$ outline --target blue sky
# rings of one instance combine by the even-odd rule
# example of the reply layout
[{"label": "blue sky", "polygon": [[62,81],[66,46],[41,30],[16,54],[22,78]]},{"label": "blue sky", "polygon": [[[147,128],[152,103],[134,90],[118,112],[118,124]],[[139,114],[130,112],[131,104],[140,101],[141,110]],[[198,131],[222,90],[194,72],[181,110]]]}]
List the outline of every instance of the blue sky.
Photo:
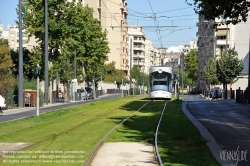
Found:
[{"label": "blue sky", "polygon": [[[128,5],[127,7],[129,11],[128,20],[128,24],[137,24],[143,27],[160,25],[158,31],[155,30],[158,28],[144,28],[145,36],[152,41],[157,48],[162,47],[167,48],[171,46],[177,46],[181,43],[185,44],[189,44],[189,41],[193,39],[197,39],[196,34],[198,30],[196,26],[196,22],[198,22],[198,15],[194,12],[193,8],[187,5],[184,0],[127,0]],[[152,18],[146,18],[152,16],[156,16],[156,21]],[[164,27],[162,26],[177,26],[175,27]],[[193,0],[189,0],[190,3]]]},{"label": "blue sky", "polygon": [[[159,48],[162,47],[167,48],[171,46],[177,46],[181,43],[185,44],[189,44],[189,41],[193,39],[197,39],[196,34],[197,31],[196,22],[198,22],[198,15],[194,12],[192,7],[188,6],[185,2],[185,0],[127,0],[128,5],[127,7],[129,12],[128,19],[128,23],[136,25],[137,24],[142,26],[147,38],[151,40],[155,46]],[[6,29],[7,25],[11,24],[15,25],[15,20],[17,20],[16,8],[19,1],[17,0],[0,0],[0,22],[4,25],[4,29]],[[156,16],[155,20],[151,17]],[[174,27],[166,27],[168,26],[176,26]],[[188,1],[192,3],[192,0]],[[158,26],[158,28],[154,27]]]},{"label": "blue sky", "polygon": [[0,0],[0,22],[5,25],[4,26],[5,31],[7,29],[7,25],[9,24],[16,25],[15,22],[18,18],[17,19],[16,9],[19,2],[18,0]]}]

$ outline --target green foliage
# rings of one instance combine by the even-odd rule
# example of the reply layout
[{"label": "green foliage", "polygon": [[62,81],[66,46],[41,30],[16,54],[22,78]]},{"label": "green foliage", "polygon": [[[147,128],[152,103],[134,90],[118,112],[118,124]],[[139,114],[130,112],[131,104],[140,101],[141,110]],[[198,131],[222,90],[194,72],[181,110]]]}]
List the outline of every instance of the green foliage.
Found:
[{"label": "green foliage", "polygon": [[[48,30],[49,60],[52,64],[49,71],[50,78],[54,79],[57,71],[60,75],[60,81],[65,84],[74,77],[74,51],[76,55],[76,69],[78,81],[81,82],[84,80],[90,81],[93,74],[97,76],[100,72],[99,70],[107,59],[107,54],[110,51],[108,46],[107,37],[107,31],[103,31],[97,19],[93,18],[93,10],[87,6],[83,7],[81,3],[75,3],[75,0],[71,2],[64,0],[48,0]],[[43,70],[45,62],[43,57],[44,53],[44,0],[23,0],[23,6],[22,8],[23,12],[24,28],[30,36],[34,35],[37,39],[40,46],[40,55],[42,70]],[[43,80],[43,75],[41,75],[41,76]]]},{"label": "green foliage", "polygon": [[130,80],[132,80],[134,78],[136,80],[136,84],[139,85],[143,85],[144,83],[144,86],[148,86],[149,75],[143,72],[141,72],[137,66],[133,66],[131,73]]},{"label": "green foliage", "polygon": [[13,63],[11,59],[9,46],[7,41],[3,39],[0,39],[0,77],[1,75],[0,84],[0,94],[7,94],[8,89],[14,87],[16,83],[16,78],[12,76],[11,68],[13,67]]},{"label": "green foliage", "polygon": [[195,50],[191,50],[184,58],[184,68],[186,84],[189,85],[195,86],[194,85],[194,84],[197,79],[197,74],[198,70],[197,61],[198,60],[197,51]]},{"label": "green foliage", "polygon": [[120,88],[121,83],[122,85],[122,79],[124,84],[128,82],[128,81],[125,74],[123,70],[115,69],[115,62],[111,62],[111,63],[104,65],[104,70],[105,68],[104,72],[105,74],[104,81],[109,82],[116,82],[118,88]]},{"label": "green foliage", "polygon": [[[31,80],[34,78],[36,78],[35,72],[34,71],[37,66],[37,64],[42,65],[41,62],[41,52],[39,49],[39,47],[34,47],[30,52],[29,50],[24,48],[23,51],[23,73],[24,77],[30,80]],[[10,52],[11,58],[14,64],[15,65],[11,68],[13,75],[18,76],[19,60],[19,51],[18,49],[16,50],[10,50]],[[42,71],[40,77],[43,77],[43,73]],[[45,68],[41,68],[41,71],[45,70],[43,69]]]},{"label": "green foliage", "polygon": [[220,82],[224,84],[234,83],[234,82],[238,80],[238,76],[239,76],[244,67],[242,60],[239,60],[238,58],[238,54],[235,50],[235,46],[234,48],[230,48],[228,51],[228,53],[224,52],[223,51],[222,57],[218,60],[216,61],[217,77]]},{"label": "green foliage", "polygon": [[200,14],[205,16],[205,19],[210,20],[214,20],[219,17],[224,13],[224,18],[228,18],[227,20],[227,24],[228,23],[236,24],[243,21],[246,22],[248,17],[248,12],[250,8],[250,2],[247,0],[216,0],[218,1],[210,0],[193,0],[193,4],[192,3],[187,2],[190,0],[185,0],[188,5],[194,6],[194,9],[196,13]]},{"label": "green foliage", "polygon": [[205,68],[204,69],[204,77],[207,83],[211,84],[212,85],[216,85],[220,83],[217,77],[216,62],[217,61],[213,58],[209,58],[208,62],[208,66]]},{"label": "green foliage", "polygon": [[134,88],[130,88],[129,90],[129,94],[132,95],[133,95],[133,91],[134,91],[134,95],[140,95],[140,89],[136,88],[132,89]]},{"label": "green foliage", "polygon": [[[183,87],[185,87],[192,84],[192,80],[189,78],[188,77],[188,73],[184,72],[183,71],[184,76],[183,74]],[[182,70],[179,70],[177,77],[179,84],[180,87],[182,87]]]}]

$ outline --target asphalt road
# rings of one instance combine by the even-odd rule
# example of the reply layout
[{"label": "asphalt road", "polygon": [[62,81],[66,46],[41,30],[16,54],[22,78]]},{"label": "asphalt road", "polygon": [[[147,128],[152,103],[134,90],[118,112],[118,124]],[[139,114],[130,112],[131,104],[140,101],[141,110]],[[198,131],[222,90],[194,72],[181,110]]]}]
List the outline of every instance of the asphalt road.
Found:
[{"label": "asphalt road", "polygon": [[210,133],[215,139],[218,144],[222,149],[219,158],[222,160],[230,160],[238,166],[250,166],[250,104],[246,105],[243,105],[235,102],[235,100],[212,100],[204,99],[197,95],[187,95],[182,97],[187,103],[187,108],[194,117],[204,126],[205,126]]},{"label": "asphalt road", "polygon": [[[113,94],[111,95],[107,95],[99,96],[98,99],[94,100],[86,100],[74,102],[68,102],[52,104],[44,105],[44,107],[40,107],[39,109],[39,113],[41,114],[43,113],[52,111],[64,108],[75,106],[81,104],[89,103],[94,101],[103,100],[107,100],[109,99],[121,97],[121,94]],[[4,113],[0,113],[0,123],[11,121],[24,118],[30,116],[36,115],[36,107],[24,107],[24,108],[12,110],[4,110]]]}]

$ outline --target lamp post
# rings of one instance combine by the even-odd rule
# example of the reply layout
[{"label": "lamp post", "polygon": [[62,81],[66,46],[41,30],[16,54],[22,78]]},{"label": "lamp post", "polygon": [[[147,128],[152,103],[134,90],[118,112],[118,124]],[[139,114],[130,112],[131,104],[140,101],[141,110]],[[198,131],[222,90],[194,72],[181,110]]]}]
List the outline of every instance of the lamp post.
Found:
[{"label": "lamp post", "polygon": [[183,96],[183,91],[184,87],[183,83],[184,77],[184,70],[183,72],[184,64],[184,54],[182,51],[181,55],[181,59],[182,59],[181,63],[182,69],[182,94]]},{"label": "lamp post", "polygon": [[45,84],[44,89],[45,87],[44,91],[45,103],[48,104],[48,4],[47,0],[45,0],[45,4],[44,8],[45,12],[44,10],[45,16],[45,39],[44,43],[45,59]]},{"label": "lamp post", "polygon": [[247,101],[248,99],[248,104],[250,104],[250,33],[249,35],[249,47],[248,60],[248,90],[247,95],[248,93],[248,98]]},{"label": "lamp post", "polygon": [[23,55],[22,38],[22,0],[19,0],[19,65],[18,70],[19,68],[18,73],[19,74],[18,81],[18,105],[19,107],[23,107],[24,106],[23,91]]}]

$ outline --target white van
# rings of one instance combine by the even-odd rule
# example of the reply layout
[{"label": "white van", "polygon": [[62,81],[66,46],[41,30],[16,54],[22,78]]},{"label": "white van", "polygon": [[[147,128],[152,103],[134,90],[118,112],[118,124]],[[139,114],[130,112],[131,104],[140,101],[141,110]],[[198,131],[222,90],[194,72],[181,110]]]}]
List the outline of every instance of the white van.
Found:
[{"label": "white van", "polygon": [[6,109],[6,102],[5,98],[0,95],[0,108],[1,106],[0,111],[4,109]]}]

